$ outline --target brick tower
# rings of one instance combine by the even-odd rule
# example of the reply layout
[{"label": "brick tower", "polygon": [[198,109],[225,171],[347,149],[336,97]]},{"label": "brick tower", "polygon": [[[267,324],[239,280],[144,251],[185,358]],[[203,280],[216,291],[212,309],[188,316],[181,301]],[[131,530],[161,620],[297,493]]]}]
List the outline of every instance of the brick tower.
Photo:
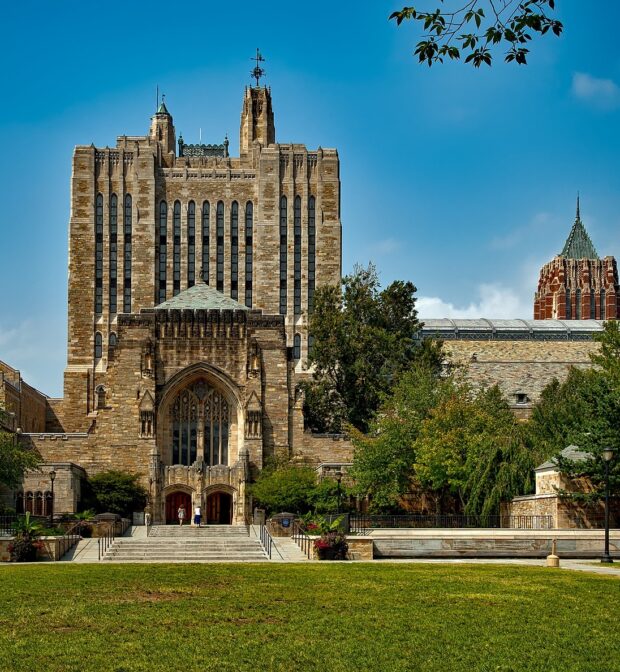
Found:
[{"label": "brick tower", "polygon": [[537,290],[534,300],[534,319],[550,319],[573,320],[596,319],[600,320],[620,318],[618,299],[620,291],[617,266],[615,258],[611,256],[600,259],[580,218],[580,205],[578,196],[575,221],[561,253],[542,267]]}]

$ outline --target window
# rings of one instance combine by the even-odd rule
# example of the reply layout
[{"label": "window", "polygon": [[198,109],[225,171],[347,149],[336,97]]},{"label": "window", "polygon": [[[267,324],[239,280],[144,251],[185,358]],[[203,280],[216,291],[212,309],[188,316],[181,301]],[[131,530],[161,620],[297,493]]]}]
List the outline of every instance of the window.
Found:
[{"label": "window", "polygon": [[117,226],[118,218],[118,200],[116,194],[112,194],[110,198],[109,223],[109,242],[110,246],[109,253],[109,311],[112,315],[117,313],[117,272],[118,242],[117,238],[118,230]]},{"label": "window", "polygon": [[95,314],[101,314],[103,307],[103,196],[99,193],[96,198],[95,236]]},{"label": "window", "polygon": [[301,313],[301,235],[301,197],[297,196],[294,202],[294,315],[300,315]]},{"label": "window", "polygon": [[582,309],[581,302],[581,290],[577,289],[575,293],[576,299],[576,314],[575,319],[580,320],[581,318],[582,312],[581,307]]},{"label": "window", "polygon": [[102,358],[102,335],[100,332],[96,332],[95,337],[95,348],[94,352],[95,358],[98,360]]},{"label": "window", "polygon": [[287,311],[287,200],[286,196],[282,196],[280,200],[280,280],[279,284],[280,288],[279,313],[285,315]]},{"label": "window", "polygon": [[188,205],[188,220],[187,224],[188,236],[188,260],[187,273],[188,287],[192,287],[195,283],[195,203],[191,200]]},{"label": "window", "polygon": [[231,206],[231,227],[230,231],[231,243],[231,296],[234,300],[238,298],[238,218],[238,203],[234,200]]},{"label": "window", "polygon": [[590,313],[589,318],[591,319],[595,319],[596,317],[596,302],[595,291],[592,289],[590,292]]},{"label": "window", "polygon": [[181,272],[180,268],[181,254],[181,205],[179,201],[175,201],[173,208],[173,296],[176,296],[180,291],[180,278]]},{"label": "window", "polygon": [[308,357],[312,354],[314,346],[314,336],[312,335],[308,335]]},{"label": "window", "polygon": [[316,234],[315,211],[315,197],[310,195],[308,206],[308,314],[312,313],[315,288],[316,252]]},{"label": "window", "polygon": [[566,295],[566,319],[571,321],[572,317],[572,304],[571,302],[572,298],[570,290],[569,290]]},{"label": "window", "polygon": [[158,303],[163,303],[166,299],[167,264],[167,205],[166,201],[160,201],[159,226],[159,249],[158,272],[159,284],[158,299]]},{"label": "window", "polygon": [[224,205],[222,201],[217,202],[216,221],[216,234],[217,238],[216,259],[216,289],[222,293],[224,289]]},{"label": "window", "polygon": [[516,399],[516,403],[519,404],[526,404],[530,402],[528,395],[524,393],[518,393],[515,395]]},{"label": "window", "polygon": [[209,281],[209,240],[210,206],[209,201],[204,201],[202,209],[202,278],[208,285]]},{"label": "window", "polygon": [[96,388],[96,408],[101,409],[105,408],[106,404],[106,392],[104,387],[105,386],[101,385]]},{"label": "window", "polygon": [[109,336],[109,347],[115,347],[117,343],[117,338],[116,333],[112,332],[111,332]]},{"label": "window", "polygon": [[130,194],[126,194],[125,199],[124,224],[124,279],[123,302],[123,313],[131,313],[131,281],[132,259],[132,198]]},{"label": "window", "polygon": [[301,337],[298,333],[294,335],[293,358],[297,363],[301,358]]},{"label": "window", "polygon": [[252,294],[253,266],[253,205],[251,201],[246,202],[245,221],[245,303],[246,307],[251,308],[253,299]]},{"label": "window", "polygon": [[600,319],[602,320],[606,320],[606,294],[605,289],[601,289],[600,292]]}]

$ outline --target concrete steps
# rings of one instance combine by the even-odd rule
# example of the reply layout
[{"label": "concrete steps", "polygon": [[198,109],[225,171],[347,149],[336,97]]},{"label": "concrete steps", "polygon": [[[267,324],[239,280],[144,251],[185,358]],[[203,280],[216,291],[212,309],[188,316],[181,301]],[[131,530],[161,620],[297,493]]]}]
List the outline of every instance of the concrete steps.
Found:
[{"label": "concrete steps", "polygon": [[107,562],[259,562],[268,560],[259,540],[254,537],[248,537],[246,528],[242,526],[208,526],[200,527],[178,526],[153,526],[149,537],[137,538],[125,537],[116,539],[103,559]]}]

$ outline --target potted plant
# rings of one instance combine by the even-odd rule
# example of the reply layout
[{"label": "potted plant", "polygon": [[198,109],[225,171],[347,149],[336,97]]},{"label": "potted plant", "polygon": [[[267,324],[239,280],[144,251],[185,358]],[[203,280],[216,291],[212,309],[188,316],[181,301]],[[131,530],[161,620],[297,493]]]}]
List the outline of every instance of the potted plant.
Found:
[{"label": "potted plant", "polygon": [[30,520],[30,512],[27,512],[23,518],[19,518],[13,527],[15,535],[13,542],[9,546],[9,551],[11,555],[11,561],[16,562],[31,562],[36,560],[38,550],[44,546],[38,539],[42,528],[40,524]]},{"label": "potted plant", "polygon": [[347,555],[348,547],[345,534],[341,531],[340,526],[342,522],[342,517],[330,522],[322,517],[314,521],[320,534],[319,538],[314,541],[314,546],[319,560],[345,560]]}]

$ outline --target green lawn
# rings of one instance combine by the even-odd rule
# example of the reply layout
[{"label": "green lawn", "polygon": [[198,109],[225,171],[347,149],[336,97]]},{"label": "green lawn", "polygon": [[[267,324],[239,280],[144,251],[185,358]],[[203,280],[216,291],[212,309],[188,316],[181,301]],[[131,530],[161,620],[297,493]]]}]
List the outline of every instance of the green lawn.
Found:
[{"label": "green lawn", "polygon": [[404,564],[321,564],[305,565],[54,565],[0,566],[0,671],[46,672],[223,671],[317,670],[323,672],[391,671],[596,672],[620,671],[620,582],[618,578],[532,567]]}]

